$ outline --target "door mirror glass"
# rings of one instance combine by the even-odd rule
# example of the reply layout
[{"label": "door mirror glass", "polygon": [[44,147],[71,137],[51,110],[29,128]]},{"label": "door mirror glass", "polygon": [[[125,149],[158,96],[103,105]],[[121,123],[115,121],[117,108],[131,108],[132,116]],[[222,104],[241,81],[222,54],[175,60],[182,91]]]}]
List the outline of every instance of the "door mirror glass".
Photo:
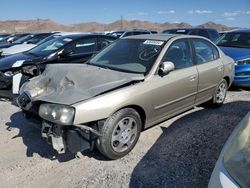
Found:
[{"label": "door mirror glass", "polygon": [[165,61],[167,62],[163,62],[160,66],[159,73],[159,75],[163,76],[167,74],[175,69],[175,67],[173,63],[169,61]]},{"label": "door mirror glass", "polygon": [[63,50],[59,52],[58,51],[58,56],[61,57],[67,57],[71,55],[73,53],[71,49],[65,49]]}]

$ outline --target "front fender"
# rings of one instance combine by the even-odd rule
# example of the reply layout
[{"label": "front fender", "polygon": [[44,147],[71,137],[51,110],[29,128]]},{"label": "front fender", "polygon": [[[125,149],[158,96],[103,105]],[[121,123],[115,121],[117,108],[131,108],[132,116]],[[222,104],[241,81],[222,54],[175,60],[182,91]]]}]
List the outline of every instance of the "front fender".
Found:
[{"label": "front fender", "polygon": [[145,111],[146,115],[150,113],[150,109],[152,109],[151,96],[150,90],[148,90],[144,87],[142,83],[137,83],[139,84],[132,85],[118,90],[112,91],[102,95],[93,98],[86,101],[81,102],[71,105],[75,107],[75,118],[73,124],[75,125],[94,121],[108,118],[112,114],[118,110],[126,106],[135,105],[141,107]]}]

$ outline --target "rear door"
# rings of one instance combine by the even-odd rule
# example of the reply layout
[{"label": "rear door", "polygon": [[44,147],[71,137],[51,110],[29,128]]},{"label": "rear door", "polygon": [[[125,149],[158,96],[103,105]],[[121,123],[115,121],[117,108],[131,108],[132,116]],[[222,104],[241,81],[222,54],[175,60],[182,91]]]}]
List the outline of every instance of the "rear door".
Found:
[{"label": "rear door", "polygon": [[223,75],[223,64],[219,56],[219,52],[217,48],[210,42],[206,40],[202,39],[191,39],[192,41],[195,56],[197,67],[197,68],[199,75],[198,91],[196,101],[196,103],[201,103],[211,98],[214,93],[216,87],[220,80],[222,79]]}]

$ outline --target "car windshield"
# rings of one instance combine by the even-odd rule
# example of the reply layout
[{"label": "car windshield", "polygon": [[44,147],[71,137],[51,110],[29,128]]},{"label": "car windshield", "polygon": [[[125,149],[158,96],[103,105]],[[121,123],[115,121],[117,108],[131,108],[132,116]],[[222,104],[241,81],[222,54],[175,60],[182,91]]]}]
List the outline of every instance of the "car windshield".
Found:
[{"label": "car windshield", "polygon": [[38,56],[45,56],[49,55],[53,53],[66,44],[72,41],[73,39],[69,37],[65,36],[63,37],[59,37],[48,41],[41,44],[42,45],[36,46],[36,47],[32,49],[27,52],[28,53]]},{"label": "car windshield", "polygon": [[28,35],[24,36],[20,38],[13,42],[14,43],[23,43],[27,41],[33,37],[35,36],[33,35]]},{"label": "car windshield", "polygon": [[40,41],[36,44],[37,46],[42,44],[43,43],[47,42],[48,41],[62,36],[60,35],[51,35],[53,36],[49,36]]},{"label": "car windshield", "polygon": [[10,35],[7,34],[3,34],[1,35],[0,33],[0,41],[4,39]]},{"label": "car windshield", "polygon": [[115,42],[106,48],[89,61],[88,64],[123,72],[143,74],[147,74],[151,68],[162,49],[162,48],[165,43],[164,41],[153,40],[137,39],[122,39]]},{"label": "car windshield", "polygon": [[235,33],[226,33],[218,40],[217,45],[220,46],[225,47],[229,47],[246,48],[250,48],[250,33],[237,33],[233,32]]}]

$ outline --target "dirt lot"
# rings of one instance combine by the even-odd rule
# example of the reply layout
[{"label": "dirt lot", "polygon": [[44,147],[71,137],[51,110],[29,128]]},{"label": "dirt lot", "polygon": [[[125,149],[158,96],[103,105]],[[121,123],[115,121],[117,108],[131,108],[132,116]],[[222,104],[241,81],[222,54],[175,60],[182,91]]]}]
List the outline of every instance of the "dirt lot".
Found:
[{"label": "dirt lot", "polygon": [[70,154],[58,155],[51,148],[41,137],[39,130],[32,127],[27,126],[26,122],[17,108],[13,106],[8,102],[0,102],[0,188],[20,187],[125,187],[206,187],[211,173],[223,144],[233,129],[247,113],[250,109],[250,91],[232,91],[228,93],[226,102],[223,107],[216,109],[210,109],[199,107],[165,122],[148,130],[143,132],[135,149],[127,156],[119,160],[113,161],[109,161],[102,157],[97,151],[91,152],[85,152],[83,157],[79,160]]}]

